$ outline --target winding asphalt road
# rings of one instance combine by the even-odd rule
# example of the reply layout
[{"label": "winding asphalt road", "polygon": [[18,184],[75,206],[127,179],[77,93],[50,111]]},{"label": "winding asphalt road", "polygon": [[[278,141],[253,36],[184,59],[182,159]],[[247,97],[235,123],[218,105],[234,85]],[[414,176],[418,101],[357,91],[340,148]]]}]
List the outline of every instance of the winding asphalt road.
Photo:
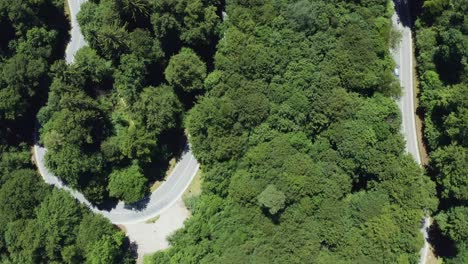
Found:
[{"label": "winding asphalt road", "polygon": [[77,15],[80,10],[81,4],[87,2],[87,0],[68,0],[68,4],[70,13],[71,21],[71,38],[65,52],[65,57],[66,61],[70,64],[74,61],[74,57],[77,51],[81,48],[86,45],[85,39],[81,32],[81,30],[77,20]]},{"label": "winding asphalt road", "polygon": [[[166,209],[173,205],[182,195],[193,179],[199,168],[199,164],[192,154],[189,148],[184,151],[174,169],[167,179],[161,186],[145,199],[132,207],[126,207],[124,203],[120,202],[113,208],[109,210],[100,210],[92,205],[84,196],[83,194],[65,185],[60,179],[47,169],[44,158],[47,150],[36,141],[34,148],[34,154],[37,166],[40,174],[46,183],[67,191],[80,202],[89,207],[93,212],[101,214],[115,224],[129,224],[143,222],[160,214]],[[71,16],[71,39],[69,44],[66,49],[66,60],[70,65],[74,60],[74,56],[79,49],[87,44],[86,43],[78,25],[76,18],[81,6],[87,0],[68,0]]]},{"label": "winding asphalt road", "polygon": [[[393,24],[401,33],[401,41],[398,48],[392,52],[399,71],[400,84],[403,89],[403,93],[398,102],[402,115],[402,132],[406,140],[406,151],[411,154],[415,161],[421,166],[421,160],[415,122],[416,109],[414,101],[415,96],[413,78],[413,57],[412,35],[411,28],[411,18],[409,12],[409,0],[394,0],[396,12],[392,18]],[[426,264],[429,247],[429,238],[428,229],[430,225],[430,218],[425,216],[420,230],[424,238],[424,245],[420,252],[420,264]]]}]

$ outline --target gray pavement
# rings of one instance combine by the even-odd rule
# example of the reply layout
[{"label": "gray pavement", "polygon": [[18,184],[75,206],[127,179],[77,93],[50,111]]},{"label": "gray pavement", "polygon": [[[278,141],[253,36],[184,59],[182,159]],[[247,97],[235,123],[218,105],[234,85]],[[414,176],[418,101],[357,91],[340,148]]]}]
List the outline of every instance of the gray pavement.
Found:
[{"label": "gray pavement", "polygon": [[416,131],[415,112],[416,111],[414,101],[415,96],[413,84],[413,52],[411,30],[409,27],[405,26],[401,23],[396,23],[396,15],[394,15],[393,20],[400,31],[402,35],[402,39],[398,48],[394,53],[394,57],[399,69],[400,84],[403,89],[403,93],[398,102],[402,115],[402,132],[406,140],[406,149],[408,153],[410,153],[417,163],[421,165],[421,160],[419,151],[417,135]]},{"label": "gray pavement", "polygon": [[80,10],[81,5],[88,0],[67,0],[70,12],[71,24],[71,38],[69,43],[67,46],[65,53],[65,58],[66,62],[70,64],[74,61],[74,57],[77,51],[81,48],[86,45],[84,37],[81,33],[81,30],[77,20],[77,15]]},{"label": "gray pavement", "polygon": [[[395,0],[396,9],[398,14],[394,14],[392,18],[393,24],[401,33],[401,41],[396,50],[391,50],[399,71],[399,77],[403,92],[398,102],[402,115],[402,133],[406,141],[406,151],[411,154],[414,160],[421,166],[421,160],[416,128],[416,109],[414,101],[415,97],[414,85],[413,80],[414,74],[412,34],[410,26],[411,20],[408,8],[408,4],[407,0]],[[429,238],[428,229],[430,225],[430,217],[424,217],[420,231],[423,235],[424,239],[424,245],[420,252],[420,264],[426,264],[429,247]]]},{"label": "gray pavement", "polygon": [[[149,195],[138,209],[126,207],[124,203],[120,201],[112,210],[100,210],[92,205],[84,196],[83,194],[65,185],[60,179],[47,169],[44,158],[47,151],[48,150],[38,144],[37,139],[34,148],[34,155],[39,172],[46,183],[67,191],[80,202],[89,207],[93,212],[101,214],[115,224],[127,224],[143,222],[160,214],[171,206],[179,199],[190,184],[199,169],[199,164],[188,147],[184,152],[172,172],[164,183],[159,188]],[[73,63],[75,53],[86,44],[76,19],[76,16],[80,9],[80,5],[87,0],[68,0],[70,8],[72,25],[70,42],[66,49],[66,60],[68,64]]]}]

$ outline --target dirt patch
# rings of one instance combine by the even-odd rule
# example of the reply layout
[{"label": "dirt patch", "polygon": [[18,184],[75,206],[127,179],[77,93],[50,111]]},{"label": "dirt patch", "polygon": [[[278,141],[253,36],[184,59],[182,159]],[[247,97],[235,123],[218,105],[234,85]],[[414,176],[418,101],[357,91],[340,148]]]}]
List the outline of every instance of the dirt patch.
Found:
[{"label": "dirt patch", "polygon": [[200,168],[197,173],[194,177],[191,183],[187,189],[182,196],[184,201],[186,198],[198,196],[200,195],[202,190],[201,188],[201,184],[202,180],[201,179],[202,175],[202,171]]},{"label": "dirt patch", "polygon": [[66,2],[65,0],[64,5],[64,12],[67,18],[70,20],[71,15],[70,8],[67,0]]},{"label": "dirt patch", "polygon": [[127,232],[127,230],[125,226],[123,225],[117,225],[118,228],[125,233]]},{"label": "dirt patch", "polygon": [[34,144],[33,147],[30,148],[31,159],[31,163],[36,167],[36,171],[39,173],[37,174],[40,178],[41,176],[41,175],[38,168],[36,159],[36,155],[34,147]]},{"label": "dirt patch", "polygon": [[129,224],[123,225],[127,232],[126,233],[131,242],[135,242],[138,246],[137,248],[138,258],[137,263],[143,263],[143,257],[148,254],[168,248],[169,246],[167,239],[173,232],[183,227],[184,222],[190,215],[190,213],[185,206],[182,200],[180,199],[172,206],[163,212],[154,223],[145,223]]},{"label": "dirt patch", "polygon": [[[415,118],[416,116],[416,129],[419,153],[420,155],[422,166],[424,166],[428,165],[429,159],[427,149],[425,143],[424,145],[423,136],[424,136],[423,131],[423,121],[420,115],[416,113]],[[413,86],[415,89],[414,94],[415,112],[418,108],[419,104],[419,96],[418,96],[420,92],[419,83],[418,77],[414,68],[413,71]],[[416,62],[416,58],[413,58],[413,61]]]},{"label": "dirt patch", "polygon": [[432,246],[431,246],[428,253],[426,261],[426,264],[440,264],[442,263],[442,259],[440,259],[434,254],[434,250]]},{"label": "dirt patch", "polygon": [[160,216],[159,214],[158,216],[151,218],[144,222],[147,223],[149,224],[154,223],[159,220]]}]

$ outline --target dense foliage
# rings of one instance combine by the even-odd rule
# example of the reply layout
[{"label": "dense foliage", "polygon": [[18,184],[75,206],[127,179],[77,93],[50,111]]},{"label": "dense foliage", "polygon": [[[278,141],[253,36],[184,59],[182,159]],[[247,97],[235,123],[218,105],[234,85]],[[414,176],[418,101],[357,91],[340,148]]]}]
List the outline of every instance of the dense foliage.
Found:
[{"label": "dense foliage", "polygon": [[424,113],[424,134],[430,154],[430,171],[438,186],[438,191],[441,202],[440,211],[435,219],[443,234],[456,243],[456,257],[449,259],[450,263],[468,263],[468,257],[468,95],[468,1],[464,0],[457,1],[447,0],[432,0],[424,2],[422,14],[416,23],[417,31],[418,70],[421,82],[421,107]]},{"label": "dense foliage", "polygon": [[18,143],[25,139],[31,138],[33,130],[35,113],[40,106],[45,101],[50,80],[48,73],[50,64],[61,56],[59,50],[64,50],[60,48],[66,34],[67,24],[63,12],[63,1],[39,0],[27,0],[23,1],[9,0],[1,0],[0,5],[0,138],[0,144]]},{"label": "dense foliage", "polygon": [[[392,8],[388,0],[232,0],[227,3],[228,20],[221,25],[221,8],[225,1],[211,0],[91,0],[82,6],[79,21],[89,46],[80,50],[71,66],[61,60],[66,33],[62,0],[1,0],[0,5],[0,248],[0,263],[131,263],[126,237],[101,216],[94,215],[66,194],[43,184],[32,166],[25,142],[31,142],[35,116],[40,106],[48,101],[38,114],[41,142],[49,149],[46,158],[48,167],[72,187],[80,189],[93,202],[100,203],[111,197],[132,203],[147,195],[148,184],[161,174],[161,165],[177,152],[184,121],[196,156],[204,168],[203,194],[191,202],[192,218],[171,238],[172,248],[147,258],[148,263],[416,263],[423,240],[418,230],[423,210],[436,211],[435,186],[404,151],[399,111],[393,99],[401,90],[392,73],[394,64],[388,51],[392,34],[390,19]],[[468,257],[467,116],[466,1],[432,0],[426,2],[418,27],[417,47],[422,90],[421,103],[426,114],[425,133],[431,153],[431,167],[442,200],[436,220],[443,234],[456,243],[457,256],[448,260],[454,263],[466,263]]]},{"label": "dense foliage", "polygon": [[149,192],[148,184],[162,176],[162,169],[169,159],[180,151],[179,143],[183,134],[182,122],[184,111],[192,105],[195,97],[203,93],[203,81],[206,75],[206,65],[213,55],[212,48],[217,42],[220,2],[200,0],[158,1],[146,1],[102,0],[88,2],[82,5],[78,20],[89,46],[78,51],[73,64],[67,65],[62,61],[55,64],[52,71],[53,78],[47,104],[38,115],[41,128],[41,140],[47,148],[46,160],[49,168],[73,188],[80,189],[91,201],[99,204],[111,197],[130,203],[140,200]]},{"label": "dense foliage", "polygon": [[[31,163],[31,153],[27,145],[32,142],[36,114],[40,105],[45,102],[51,79],[49,72],[52,64],[63,56],[68,24],[64,15],[64,2],[60,0],[26,0],[22,1],[10,0],[1,0],[0,5],[0,175],[0,263],[133,263],[133,258],[129,253],[129,244],[124,233],[120,231],[101,216],[95,215],[64,192],[45,185]],[[67,103],[73,111],[77,109],[77,104],[83,103],[84,108],[77,116],[77,122],[85,121],[96,111],[97,106],[87,101],[82,95],[75,101],[69,99]],[[66,135],[73,141],[88,136],[87,131],[81,130]],[[54,118],[70,118],[70,113],[64,112]],[[101,65],[94,71],[102,73],[105,66]],[[66,123],[67,127],[59,129],[67,130],[76,123]],[[50,137],[51,144],[59,144],[56,138]]]},{"label": "dense foliage", "polygon": [[417,263],[423,240],[418,230],[424,209],[436,210],[435,186],[404,150],[404,142],[399,132],[401,120],[398,108],[392,97],[398,95],[400,88],[392,74],[394,64],[389,53],[392,8],[388,0],[355,1],[343,0],[261,0],[255,1],[231,0],[227,6],[228,19],[224,24],[223,38],[218,45],[213,70],[204,81],[206,93],[189,113],[185,121],[195,155],[202,164],[204,172],[203,193],[192,208],[193,215],[171,239],[172,247],[146,259],[146,263]]},{"label": "dense foliage", "polygon": [[129,253],[129,244],[125,234],[110,224],[108,220],[99,215],[95,215],[85,207],[79,204],[67,193],[45,185],[40,177],[34,170],[30,161],[30,153],[24,145],[19,148],[11,147],[1,149],[0,169],[0,263],[132,263],[132,257]]}]

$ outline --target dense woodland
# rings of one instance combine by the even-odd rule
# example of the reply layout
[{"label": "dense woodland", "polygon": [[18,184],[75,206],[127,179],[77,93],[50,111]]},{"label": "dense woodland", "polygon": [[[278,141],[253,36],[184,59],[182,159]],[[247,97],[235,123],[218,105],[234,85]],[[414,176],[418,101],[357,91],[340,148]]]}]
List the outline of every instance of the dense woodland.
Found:
[{"label": "dense woodland", "polygon": [[65,191],[60,191],[44,183],[33,167],[30,160],[31,156],[26,144],[17,148],[11,147],[0,149],[2,155],[0,161],[0,263],[7,263],[103,263],[133,263],[134,256],[130,255],[129,243],[124,233],[109,223],[109,221],[100,215],[95,215],[87,208],[80,204]]},{"label": "dense woodland", "polygon": [[52,81],[50,73],[51,65],[64,55],[64,42],[67,37],[68,24],[64,15],[64,2],[46,0],[36,1],[1,0],[0,5],[0,107],[0,263],[132,263],[134,258],[130,253],[128,240],[125,235],[101,216],[92,214],[88,209],[78,203],[66,193],[45,185],[33,166],[28,145],[32,142],[36,112],[47,99],[47,92]]},{"label": "dense woodland", "polygon": [[388,51],[393,35],[390,18],[393,8],[388,0],[353,1],[349,0],[255,0],[227,0],[226,11],[228,15],[214,61],[214,69],[204,81],[206,93],[189,112],[185,120],[195,156],[203,165],[203,194],[190,206],[194,216],[185,222],[185,227],[171,237],[172,248],[145,259],[147,263],[417,263],[423,242],[419,229],[424,210],[429,213],[437,208],[435,185],[404,150],[404,141],[400,133],[400,112],[393,98],[399,94],[400,88],[392,72],[394,64]]},{"label": "dense woodland", "polygon": [[47,91],[50,84],[49,69],[51,64],[63,55],[63,42],[67,35],[68,26],[63,11],[63,1],[25,1],[4,0],[0,2],[0,122],[0,144],[18,144],[27,138],[31,137],[34,125],[35,113],[47,98]]},{"label": "dense woodland", "polygon": [[468,0],[431,0],[424,3],[422,12],[416,24],[418,71],[421,82],[421,109],[424,115],[424,133],[430,156],[428,169],[429,173],[437,184],[437,189],[440,200],[440,206],[435,218],[437,226],[444,237],[435,242],[438,253],[445,257],[448,263],[468,263]]},{"label": "dense woodland", "polygon": [[[41,143],[47,147],[47,166],[71,186],[80,190],[96,205],[115,198],[131,204],[146,195],[152,182],[162,175],[168,160],[180,151],[186,128],[195,155],[203,167],[203,194],[189,203],[193,216],[170,239],[172,247],[147,258],[148,263],[417,263],[423,240],[419,229],[422,215],[434,212],[442,235],[454,243],[456,252],[447,260],[456,263],[467,263],[467,157],[466,1],[428,0],[417,24],[417,41],[422,109],[425,114],[425,133],[431,156],[429,171],[434,183],[404,150],[404,141],[400,133],[401,116],[395,100],[400,91],[389,49],[396,35],[391,26],[392,4],[387,0],[231,0],[226,2],[218,0],[91,0],[82,6],[78,19],[88,45],[76,54],[74,63],[68,66],[63,59],[68,29],[63,0],[0,0],[0,263],[130,263],[134,261],[125,235],[101,216],[93,214],[65,193],[45,185],[33,167],[28,145],[32,144],[37,117]],[[229,15],[223,24],[221,17],[224,7]]]},{"label": "dense woodland", "polygon": [[184,147],[180,142],[183,137],[182,121],[185,111],[193,105],[194,98],[203,93],[203,82],[214,53],[214,48],[217,42],[220,22],[220,4],[216,1],[167,0],[155,1],[102,0],[86,2],[77,18],[89,47],[79,50],[72,65],[66,66],[62,60],[54,64],[51,71],[53,78],[47,103],[39,112],[38,119],[41,126],[41,141],[47,148],[46,160],[49,168],[69,185],[82,191],[89,200],[98,204],[113,198],[132,203],[142,199],[149,191],[149,185],[164,174],[164,165]]}]

